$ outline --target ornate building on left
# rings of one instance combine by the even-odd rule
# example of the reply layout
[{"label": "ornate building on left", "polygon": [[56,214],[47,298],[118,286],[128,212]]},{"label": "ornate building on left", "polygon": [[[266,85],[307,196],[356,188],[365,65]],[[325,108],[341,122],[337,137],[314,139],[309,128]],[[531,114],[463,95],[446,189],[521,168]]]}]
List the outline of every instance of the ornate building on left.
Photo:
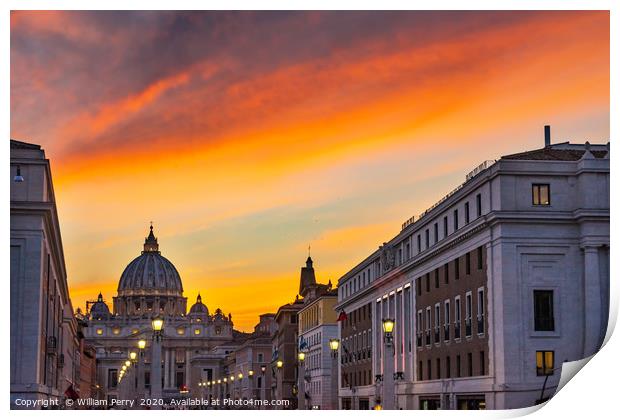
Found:
[{"label": "ornate building on left", "polygon": [[[10,140],[10,375],[11,408],[65,408],[66,398],[88,397],[93,395],[96,388],[94,373],[95,362],[93,349],[83,340],[83,324],[74,314],[68,288],[66,270],[50,164],[40,145]],[[79,408],[79,404],[71,404],[75,408]]]},{"label": "ornate building on left", "polygon": [[[172,398],[201,397],[202,385],[221,375],[221,362],[229,353],[233,352],[248,335],[233,329],[232,315],[225,315],[220,308],[210,312],[199,293],[188,312],[180,274],[172,263],[160,253],[158,241],[151,225],[150,232],[144,241],[142,253],[131,261],[121,274],[116,295],[112,300],[112,309],[100,294],[93,302],[87,302],[87,310],[83,315],[88,324],[84,331],[87,343],[91,344],[96,350],[99,398],[111,401],[115,399],[132,399],[155,398],[168,403]],[[163,323],[159,332],[154,320]],[[159,367],[153,360],[159,358]]]}]

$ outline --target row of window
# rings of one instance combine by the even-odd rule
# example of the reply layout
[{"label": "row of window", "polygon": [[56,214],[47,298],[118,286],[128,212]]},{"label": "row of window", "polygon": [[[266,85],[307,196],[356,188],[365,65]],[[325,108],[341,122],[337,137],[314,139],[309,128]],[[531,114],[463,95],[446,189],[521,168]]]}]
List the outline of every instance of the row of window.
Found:
[{"label": "row of window", "polygon": [[[430,293],[431,289],[431,277],[434,279],[434,288],[439,288],[442,283],[446,285],[450,283],[450,277],[458,281],[461,277],[462,265],[464,264],[465,275],[472,275],[472,259],[476,258],[476,268],[479,271],[484,269],[483,258],[484,247],[480,246],[473,252],[467,252],[463,257],[458,257],[449,263],[445,263],[443,267],[439,268],[427,273],[416,280],[417,295],[421,297],[423,290]],[[471,255],[475,253],[475,257]],[[464,263],[460,261],[464,259]],[[424,287],[422,285],[424,279]]]},{"label": "row of window", "polygon": [[342,375],[342,382],[341,386],[348,387],[353,387],[370,385],[373,383],[372,378],[372,373],[371,369],[367,369],[363,370],[359,370],[352,372],[344,372]]},{"label": "row of window", "polygon": [[[482,216],[482,198],[481,193],[477,193],[474,201],[475,211],[475,216],[472,216],[470,201],[466,201],[463,205],[462,212],[462,219],[464,223],[461,227],[461,217],[460,208],[456,208],[452,210],[451,219],[450,223],[449,214],[444,215],[443,218],[436,221],[422,232],[418,233],[416,237],[416,254],[418,254],[434,245],[441,240],[447,237],[472,221]],[[351,279],[342,285],[341,300],[353,294],[362,289],[371,282],[371,269],[367,267]],[[551,204],[550,195],[550,184],[532,184],[532,204],[538,206],[548,206]],[[399,265],[409,260],[412,256],[412,236],[410,236],[397,245],[397,251],[396,264]],[[377,270],[380,275],[381,270],[379,261]],[[453,225],[450,232],[450,224]]]},{"label": "row of window", "polygon": [[372,342],[371,329],[369,329],[343,338],[342,343],[341,361],[343,365],[347,365],[353,363],[370,360],[372,356]]},{"label": "row of window", "polygon": [[432,359],[426,360],[426,367],[423,360],[418,362],[417,381],[444,379],[477,376],[482,376],[486,375],[486,360],[484,351],[480,351],[478,354],[477,370],[474,373],[474,355],[471,351],[466,354],[465,365],[463,366],[461,354],[457,354],[454,361],[451,356],[446,356],[443,360],[436,357],[434,365]]},{"label": "row of window", "polygon": [[[449,229],[449,215],[444,215],[442,221],[442,231],[443,235],[440,238],[440,224],[439,219],[422,232],[417,234],[416,239],[417,244],[416,255],[432,246],[477,218],[482,216],[482,197],[480,192],[475,197],[475,217],[471,216],[470,201],[466,201],[463,205],[463,219],[464,223],[461,227],[461,218],[458,207],[452,211],[452,230]],[[366,267],[363,271],[342,285],[342,299],[348,297],[364,287],[371,282],[371,269]],[[397,245],[396,265],[400,265],[412,258],[412,243],[413,235],[411,235]],[[381,272],[380,263],[378,263],[378,271]]]},{"label": "row of window", "polygon": [[[454,297],[452,310],[452,303],[450,299],[443,301],[443,310],[441,309],[442,303],[436,303],[433,310],[430,305],[424,310],[419,310],[417,314],[417,347],[431,346],[431,344],[440,345],[441,341],[448,342],[453,339],[460,340],[462,336],[462,320],[461,295]],[[482,287],[477,290],[477,297],[476,308],[477,306],[475,329],[476,333],[480,335],[484,334],[485,330],[485,301],[484,288]],[[465,326],[464,337],[471,337],[474,327],[472,317],[473,305],[472,292],[470,291],[465,293],[465,311],[464,316]]]}]

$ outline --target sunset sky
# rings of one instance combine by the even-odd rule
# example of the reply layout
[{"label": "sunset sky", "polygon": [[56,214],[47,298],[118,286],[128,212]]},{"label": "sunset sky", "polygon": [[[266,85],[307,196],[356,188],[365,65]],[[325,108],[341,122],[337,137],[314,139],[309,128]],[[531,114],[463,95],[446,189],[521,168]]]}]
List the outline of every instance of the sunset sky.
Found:
[{"label": "sunset sky", "polygon": [[402,222],[424,210],[463,181],[466,173],[484,160],[543,146],[543,124],[551,124],[553,141],[606,143],[609,139],[609,12],[594,12],[12,12],[11,17],[11,138],[43,145],[51,164],[74,309],[101,291],[110,305],[124,267],[139,254],[152,219],[162,252],[179,270],[190,305],[199,291],[210,310],[231,311],[237,329],[251,330],[261,314],[293,300],[310,244],[319,282],[334,281],[399,231]]}]

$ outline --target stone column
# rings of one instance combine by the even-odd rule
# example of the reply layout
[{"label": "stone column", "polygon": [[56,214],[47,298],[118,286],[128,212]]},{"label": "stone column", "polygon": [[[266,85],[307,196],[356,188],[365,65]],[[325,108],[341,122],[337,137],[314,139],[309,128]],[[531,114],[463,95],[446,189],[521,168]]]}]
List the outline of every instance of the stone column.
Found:
[{"label": "stone column", "polygon": [[191,350],[187,349],[186,348],[185,360],[186,374],[185,383],[189,390],[191,387],[191,366],[190,362]]},{"label": "stone column", "polygon": [[599,252],[598,247],[588,245],[584,247],[584,289],[585,311],[585,320],[584,357],[587,357],[597,352],[602,342],[602,321],[601,306],[602,308],[599,260]]}]

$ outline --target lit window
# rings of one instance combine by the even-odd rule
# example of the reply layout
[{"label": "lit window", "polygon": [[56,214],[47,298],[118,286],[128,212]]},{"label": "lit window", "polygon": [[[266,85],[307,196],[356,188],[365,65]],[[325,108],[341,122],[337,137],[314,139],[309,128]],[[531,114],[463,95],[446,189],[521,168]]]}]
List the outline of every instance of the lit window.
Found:
[{"label": "lit window", "polygon": [[536,351],[536,368],[537,376],[544,376],[553,374],[554,366],[554,351]]},{"label": "lit window", "polygon": [[96,330],[96,334],[98,335],[102,335],[103,333],[103,329],[101,328],[97,328]]},{"label": "lit window", "polygon": [[121,329],[117,327],[113,328],[113,331],[112,331],[114,335],[119,335],[121,331]]},{"label": "lit window", "polygon": [[549,184],[532,184],[532,205],[539,205],[543,206],[546,205],[550,205],[550,188]]},{"label": "lit window", "polygon": [[[185,329],[181,327],[176,329],[178,330],[177,331],[178,335],[184,335],[185,333]],[[195,330],[198,331],[200,330]]]},{"label": "lit window", "polygon": [[195,329],[194,332],[195,335],[200,335],[201,331],[200,329]]}]

